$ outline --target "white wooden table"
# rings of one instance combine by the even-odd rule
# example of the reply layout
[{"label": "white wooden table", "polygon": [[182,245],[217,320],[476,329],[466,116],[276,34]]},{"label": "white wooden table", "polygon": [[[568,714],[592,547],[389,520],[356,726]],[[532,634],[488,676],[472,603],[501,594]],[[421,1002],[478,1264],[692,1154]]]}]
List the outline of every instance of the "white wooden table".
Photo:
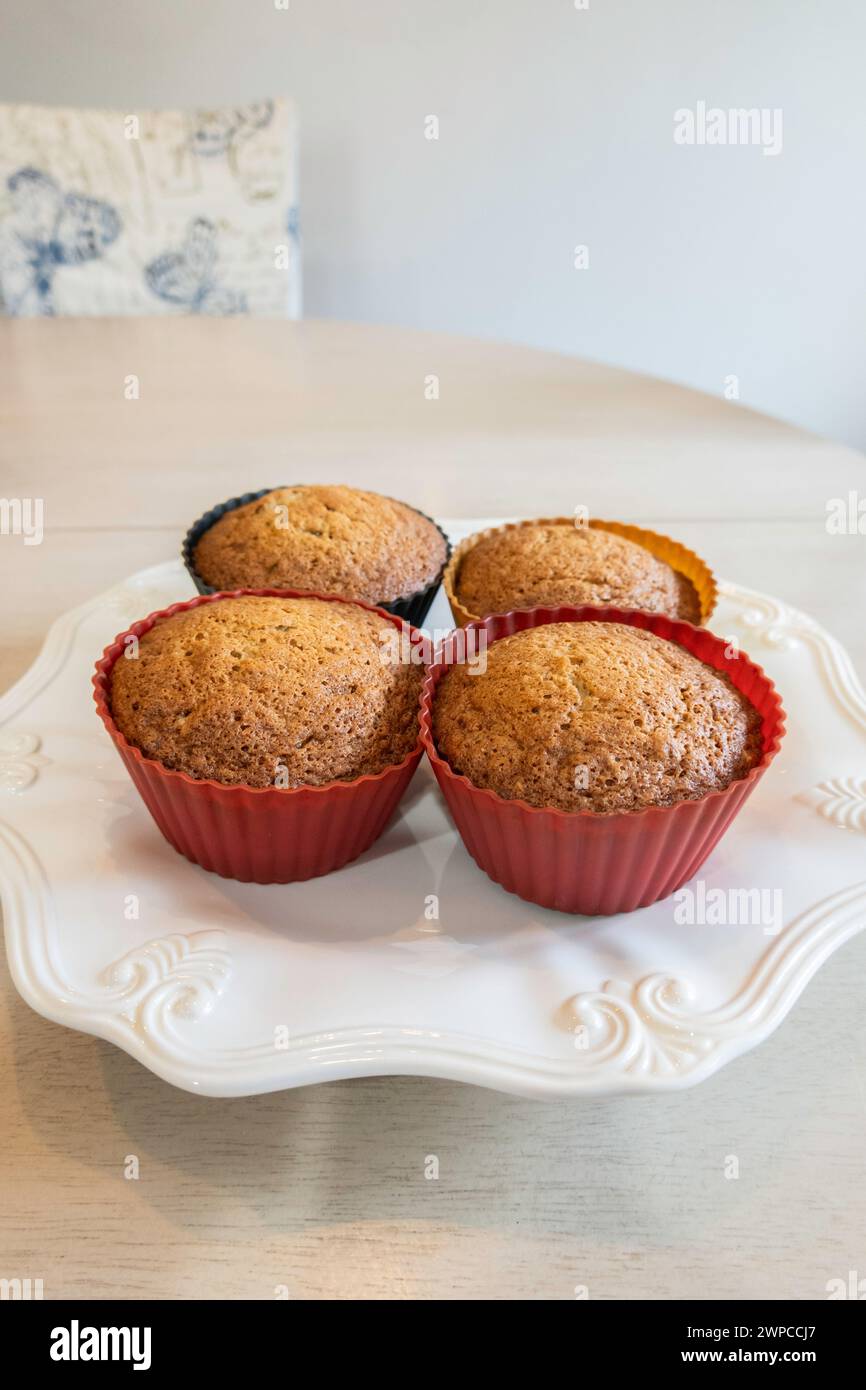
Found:
[{"label": "white wooden table", "polygon": [[[171,1090],[111,1046],[42,1021],[22,1003],[0,964],[0,1277],[43,1278],[45,1297],[271,1298],[280,1285],[294,1298],[565,1298],[585,1284],[591,1297],[824,1297],[827,1279],[866,1274],[866,1047],[866,933],[837,952],[772,1039],[690,1093],[643,1100],[543,1104],[437,1081],[383,1078],[223,1103]],[[343,481],[395,494],[437,516],[548,515],[586,504],[593,514],[657,525],[699,549],[720,573],[804,607],[844,641],[866,676],[866,536],[827,534],[826,502],[866,486],[862,457],[729,403],[631,374],[525,349],[387,329],[327,324],[158,319],[117,321],[0,322],[0,496],[44,498],[47,535],[39,547],[0,535],[1,687],[6,688],[34,659],[51,618],[138,568],[176,555],[184,527],[211,503],[253,487],[292,481]],[[424,1180],[427,1155],[439,1156],[439,1181]],[[138,1181],[123,1178],[128,1154],[140,1161]],[[724,1178],[728,1155],[739,1157],[739,1180]],[[139,399],[126,399],[129,378],[138,377]]]}]

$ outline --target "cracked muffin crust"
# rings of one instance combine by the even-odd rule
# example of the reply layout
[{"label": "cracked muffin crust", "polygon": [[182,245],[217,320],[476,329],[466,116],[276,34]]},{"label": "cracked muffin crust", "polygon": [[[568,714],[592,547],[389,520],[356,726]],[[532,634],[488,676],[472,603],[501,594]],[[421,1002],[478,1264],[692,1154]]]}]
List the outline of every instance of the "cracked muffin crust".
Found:
[{"label": "cracked muffin crust", "polygon": [[226,512],[200,537],[193,554],[194,567],[205,583],[215,589],[258,588],[289,588],[336,594],[374,604],[391,603],[423,589],[436,580],[446,559],[446,543],[434,523],[406,504],[384,496],[339,485],[304,485],[276,489],[259,499]]},{"label": "cracked muffin crust", "polygon": [[417,741],[421,666],[401,661],[392,640],[398,629],[384,617],[349,604],[314,599],[243,596],[204,604],[162,620],[140,637],[137,659],[118,658],[112,670],[110,700],[112,716],[127,740],[163,765],[197,778],[250,786],[315,786],[377,773],[405,758]]},{"label": "cracked muffin crust", "polygon": [[549,623],[491,643],[485,673],[474,673],[465,665],[453,665],[438,682],[433,709],[433,734],[438,750],[455,772],[507,799],[518,798],[535,807],[553,807],[565,811],[622,812],[698,798],[745,775],[762,755],[761,716],[723,673],[717,672],[673,642],[625,624],[589,622]]},{"label": "cracked muffin crust", "polygon": [[701,615],[698,593],[688,578],[635,542],[600,528],[579,526],[568,522],[539,522],[503,529],[482,538],[465,553],[457,577],[454,592],[465,609],[480,616],[539,606],[595,604],[657,612],[699,624]]}]

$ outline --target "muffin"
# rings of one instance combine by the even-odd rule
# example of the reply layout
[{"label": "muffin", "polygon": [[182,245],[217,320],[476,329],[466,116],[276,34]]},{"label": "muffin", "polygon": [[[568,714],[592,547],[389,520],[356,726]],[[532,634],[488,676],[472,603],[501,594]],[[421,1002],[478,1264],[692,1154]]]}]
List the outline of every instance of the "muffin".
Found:
[{"label": "muffin", "polygon": [[504,798],[564,811],[631,812],[650,806],[665,807],[723,789],[754,767],[762,751],[760,715],[726,675],[709,667],[681,647],[648,631],[615,622],[553,622],[503,638],[488,649],[486,671],[478,674],[464,664],[450,667],[438,685],[433,711],[433,734],[437,749],[455,772]]},{"label": "muffin", "polygon": [[578,526],[566,518],[523,523],[492,530],[466,546],[453,581],[454,593],[461,607],[476,617],[543,606],[595,604],[654,612],[696,623],[702,620],[701,602],[694,583],[684,574],[636,540],[598,526]]},{"label": "muffin", "polygon": [[446,638],[423,683],[420,718],[421,738],[435,776],[468,854],[495,883],[537,905],[572,914],[612,915],[647,906],[674,893],[699,871],[760,781],[781,746],[786,720],[776,688],[758,665],[704,628],[639,610],[564,606],[493,615],[471,626],[474,650],[486,642],[486,665],[468,666],[463,633]]},{"label": "muffin", "polygon": [[[400,605],[423,597],[428,608],[448,556],[447,540],[437,526],[424,515],[401,502],[380,495],[343,486],[307,485],[278,488],[227,504],[206,517],[191,530],[184,553],[198,587],[212,591],[251,588],[299,589],[326,594],[334,594],[377,605]],[[417,611],[402,614],[420,622]]]},{"label": "muffin", "polygon": [[356,605],[304,597],[248,596],[203,603],[158,621],[140,636],[137,659],[117,659],[110,675],[110,709],[117,727],[131,745],[169,769],[229,786],[311,788],[377,774],[408,757],[418,740],[417,710],[421,677],[420,665],[402,661],[392,620]]}]

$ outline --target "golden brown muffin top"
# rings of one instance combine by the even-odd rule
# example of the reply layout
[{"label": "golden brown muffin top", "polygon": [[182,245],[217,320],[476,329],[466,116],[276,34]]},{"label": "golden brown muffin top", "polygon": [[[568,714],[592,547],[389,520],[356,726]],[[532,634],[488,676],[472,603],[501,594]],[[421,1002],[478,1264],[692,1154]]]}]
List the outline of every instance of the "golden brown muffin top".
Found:
[{"label": "golden brown muffin top", "polygon": [[565,811],[621,812],[697,798],[743,776],[758,759],[762,748],[760,715],[728,679],[675,644],[646,631],[615,623],[579,622],[542,625],[500,640],[488,647],[486,672],[475,674],[464,664],[449,668],[436,689],[432,728],[438,750],[454,771],[506,798],[519,798],[536,807],[555,807]]},{"label": "golden brown muffin top", "polygon": [[314,786],[380,772],[390,764],[401,762],[418,741],[417,712],[422,667],[401,661],[392,643],[396,628],[383,617],[352,605],[312,599],[284,599],[247,596],[207,603],[162,620],[140,638],[138,658],[119,657],[112,670],[110,706],[118,729],[147,756],[193,777],[252,786]]},{"label": "golden brown muffin top", "polygon": [[377,494],[339,485],[306,485],[276,489],[259,499],[227,512],[202,535],[192,556],[197,573],[214,589],[259,588],[285,588],[337,594],[375,604],[391,602],[410,595],[435,581],[446,559],[446,544],[440,532],[428,519],[404,503]]},{"label": "golden brown muffin top", "polygon": [[537,522],[500,530],[478,541],[464,556],[457,576],[456,595],[467,610],[479,616],[541,606],[597,604],[662,613],[694,622],[700,622],[700,604],[696,590],[687,578],[635,542],[595,527],[578,526],[568,522]]}]

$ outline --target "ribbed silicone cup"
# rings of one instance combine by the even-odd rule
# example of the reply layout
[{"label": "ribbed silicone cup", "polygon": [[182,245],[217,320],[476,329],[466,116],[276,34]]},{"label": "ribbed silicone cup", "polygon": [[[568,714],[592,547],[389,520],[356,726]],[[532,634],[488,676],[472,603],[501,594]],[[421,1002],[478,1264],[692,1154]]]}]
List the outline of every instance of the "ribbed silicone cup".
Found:
[{"label": "ribbed silicone cup", "polygon": [[[203,595],[210,595],[216,592],[213,586],[208,585],[196,571],[193,557],[196,546],[204,533],[229,511],[258,500],[277,488],[268,487],[225,501],[210,509],[191,526],[184,539],[181,553],[184,564],[198,592]],[[445,541],[446,549],[445,561],[439,573],[429,585],[397,600],[379,602],[376,606],[395,616],[399,616],[414,626],[421,626],[433,602],[452,552],[448,538],[435,521],[415,508],[411,508],[436,528]]]},{"label": "ribbed silicone cup", "polygon": [[[701,624],[708,621],[716,605],[718,594],[716,580],[709,566],[694,552],[675,540],[659,533],[616,521],[608,521],[592,518],[587,523],[590,528],[607,531],[637,543],[690,580],[696,591],[700,602]],[[482,540],[502,532],[535,525],[565,524],[575,526],[574,516],[525,520],[488,529],[472,534],[459,544],[446,565],[442,582],[456,625],[462,628],[469,623],[480,621],[483,615],[472,613],[461,603],[457,595],[460,567],[468,551]]]},{"label": "ribbed silicone cup", "polygon": [[[414,774],[422,753],[421,740],[401,762],[378,773],[316,787],[290,788],[257,788],[192,778],[185,773],[165,767],[128,742],[113,720],[110,707],[110,673],[130,634],[139,637],[160,620],[205,604],[245,595],[285,598],[314,597],[327,602],[348,602],[338,596],[311,594],[302,591],[265,589],[221,592],[174,604],[133,624],[108,646],[97,664],[93,680],[96,708],[130,776],[162,834],[177,851],[210,872],[245,882],[288,883],[327,874],[358,857],[382,834]],[[355,605],[382,615],[408,636],[413,644],[423,637],[401,619],[367,604]]]},{"label": "ribbed silicone cup", "polygon": [[743,654],[727,655],[729,644],[706,630],[662,615],[588,605],[579,607],[539,608],[493,616],[469,627],[486,631],[488,645],[514,633],[549,623],[598,621],[622,623],[647,630],[678,644],[716,670],[723,671],[762,716],[762,756],[750,772],[724,789],[666,807],[652,806],[626,813],[569,812],[534,807],[475,786],[464,776],[457,774],[437,751],[432,732],[432,712],[438,680],[460,655],[458,635],[446,638],[426,676],[421,697],[421,736],[429,759],[459,833],[478,866],[505,889],[539,905],[574,914],[607,915],[631,911],[671,895],[698,871],[732,822],[779,750],[786,723],[780,697],[764,671]]}]

